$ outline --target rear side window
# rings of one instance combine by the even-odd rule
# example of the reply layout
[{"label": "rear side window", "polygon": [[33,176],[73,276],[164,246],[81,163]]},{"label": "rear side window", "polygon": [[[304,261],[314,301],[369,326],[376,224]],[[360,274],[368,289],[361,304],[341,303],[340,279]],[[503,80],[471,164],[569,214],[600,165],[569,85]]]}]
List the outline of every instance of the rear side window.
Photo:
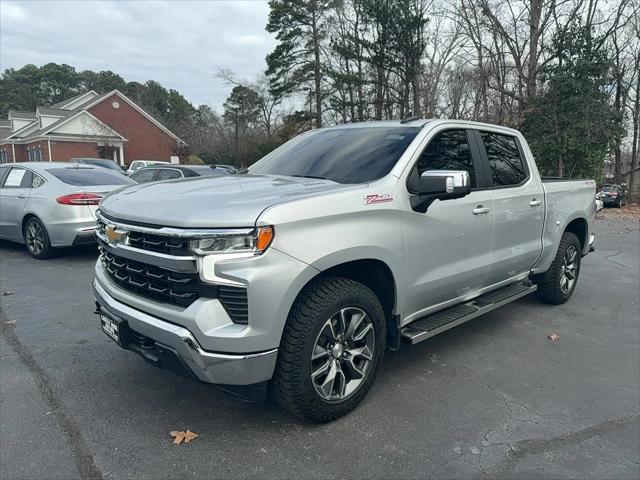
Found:
[{"label": "rear side window", "polygon": [[158,175],[157,180],[165,180],[182,178],[182,176],[181,172],[177,170],[167,169],[161,169]]},{"label": "rear side window", "polygon": [[13,167],[9,172],[5,179],[2,188],[31,188],[33,176],[31,172],[22,168],[17,168]]},{"label": "rear side window", "polygon": [[416,166],[419,175],[428,170],[461,170],[469,173],[472,188],[477,187],[475,170],[471,151],[465,130],[456,129],[454,130],[447,130],[437,134],[429,143],[421,155]]},{"label": "rear side window", "polygon": [[121,174],[112,173],[105,169],[95,168],[53,168],[46,171],[66,184],[76,186],[122,185],[128,185],[136,183]]},{"label": "rear side window", "polygon": [[487,155],[494,187],[495,186],[513,186],[524,182],[527,176],[525,169],[515,138],[511,136],[494,133],[484,132],[480,132]]},{"label": "rear side window", "polygon": [[154,181],[155,176],[157,171],[154,169],[145,169],[141,170],[139,169],[129,177],[139,183],[145,183],[149,182]]}]

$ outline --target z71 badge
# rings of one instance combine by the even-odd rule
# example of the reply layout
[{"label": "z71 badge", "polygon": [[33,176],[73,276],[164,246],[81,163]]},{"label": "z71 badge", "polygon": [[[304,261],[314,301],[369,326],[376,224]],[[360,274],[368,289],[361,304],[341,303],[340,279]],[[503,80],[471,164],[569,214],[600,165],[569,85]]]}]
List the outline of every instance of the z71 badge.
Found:
[{"label": "z71 badge", "polygon": [[365,205],[382,203],[391,202],[393,201],[393,193],[386,193],[384,194],[374,194],[366,195],[364,199]]}]

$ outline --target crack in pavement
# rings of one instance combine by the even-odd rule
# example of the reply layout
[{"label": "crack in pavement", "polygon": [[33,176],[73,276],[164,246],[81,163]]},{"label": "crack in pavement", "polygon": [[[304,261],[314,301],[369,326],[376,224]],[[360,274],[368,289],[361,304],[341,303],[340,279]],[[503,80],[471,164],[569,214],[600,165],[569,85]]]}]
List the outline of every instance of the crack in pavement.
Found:
[{"label": "crack in pavement", "polygon": [[[470,376],[480,381],[497,396],[501,399],[507,412],[507,417],[503,426],[503,441],[490,441],[488,437],[492,432],[484,433],[484,439],[486,444],[481,447],[477,460],[483,476],[487,477],[487,472],[482,464],[483,456],[486,448],[499,447],[505,448],[506,458],[501,462],[492,467],[489,475],[493,478],[502,477],[515,469],[519,460],[530,454],[546,453],[557,447],[587,443],[603,451],[615,456],[619,456],[619,452],[612,451],[597,443],[594,438],[604,433],[610,432],[638,422],[640,418],[640,412],[619,419],[609,420],[596,425],[579,430],[573,429],[564,423],[543,414],[525,405],[515,401],[486,380],[483,376],[478,376],[468,370]],[[512,444],[510,431],[514,416],[514,406],[522,409],[534,416],[545,421],[554,423],[570,431],[549,439],[525,439]],[[625,461],[640,466],[640,462],[622,455],[621,458]],[[538,425],[542,425],[534,421]]]},{"label": "crack in pavement", "polygon": [[[617,419],[610,420],[579,430],[572,430],[569,432],[552,438],[532,439],[522,440],[515,443],[507,453],[507,458],[501,465],[497,465],[492,474],[493,478],[504,477],[508,473],[514,470],[518,461],[530,454],[539,454],[551,451],[559,447],[565,447],[571,445],[578,445],[584,442],[587,442],[595,447],[614,455],[618,454],[602,447],[593,441],[594,437],[598,437],[602,434],[618,430],[632,424],[637,423],[640,419],[640,414],[639,413]],[[634,460],[621,456],[627,461],[633,464],[640,465],[639,461]]]},{"label": "crack in pavement", "polygon": [[631,269],[633,268],[629,266],[618,262],[614,260],[612,260],[612,257],[614,257],[622,253],[622,250],[618,250],[612,254],[603,256],[604,259],[609,262],[622,267],[626,269]]},{"label": "crack in pavement", "polygon": [[5,340],[12,348],[20,360],[24,364],[31,374],[38,389],[49,404],[59,426],[68,437],[71,445],[74,460],[79,477],[83,480],[99,480],[103,478],[95,463],[94,458],[86,442],[76,421],[67,414],[61,400],[54,390],[49,376],[36,361],[29,349],[24,345],[15,333],[15,325],[8,324],[9,319],[0,306],[0,332]]}]

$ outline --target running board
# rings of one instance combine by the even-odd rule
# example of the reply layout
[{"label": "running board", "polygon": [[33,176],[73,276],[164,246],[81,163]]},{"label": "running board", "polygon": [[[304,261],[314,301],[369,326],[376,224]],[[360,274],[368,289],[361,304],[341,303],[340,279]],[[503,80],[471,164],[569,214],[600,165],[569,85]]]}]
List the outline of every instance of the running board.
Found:
[{"label": "running board", "polygon": [[403,339],[413,345],[459,325],[516,300],[537,290],[537,285],[526,282],[518,282],[487,293],[467,302],[453,306],[412,322],[400,331]]}]

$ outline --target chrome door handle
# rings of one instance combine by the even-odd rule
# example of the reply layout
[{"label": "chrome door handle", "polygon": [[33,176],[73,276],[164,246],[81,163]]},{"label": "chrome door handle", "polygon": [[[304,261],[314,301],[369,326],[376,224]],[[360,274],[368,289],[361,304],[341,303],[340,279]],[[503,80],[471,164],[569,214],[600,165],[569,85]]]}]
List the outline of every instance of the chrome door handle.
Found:
[{"label": "chrome door handle", "polygon": [[474,215],[485,214],[489,212],[491,210],[487,207],[484,207],[480,205],[479,206],[472,210],[472,212]]},{"label": "chrome door handle", "polygon": [[538,206],[542,204],[542,201],[534,199],[530,201],[529,205],[532,206]]},{"label": "chrome door handle", "polygon": [[25,195],[17,195],[17,198],[22,199],[24,199],[28,197]]}]

